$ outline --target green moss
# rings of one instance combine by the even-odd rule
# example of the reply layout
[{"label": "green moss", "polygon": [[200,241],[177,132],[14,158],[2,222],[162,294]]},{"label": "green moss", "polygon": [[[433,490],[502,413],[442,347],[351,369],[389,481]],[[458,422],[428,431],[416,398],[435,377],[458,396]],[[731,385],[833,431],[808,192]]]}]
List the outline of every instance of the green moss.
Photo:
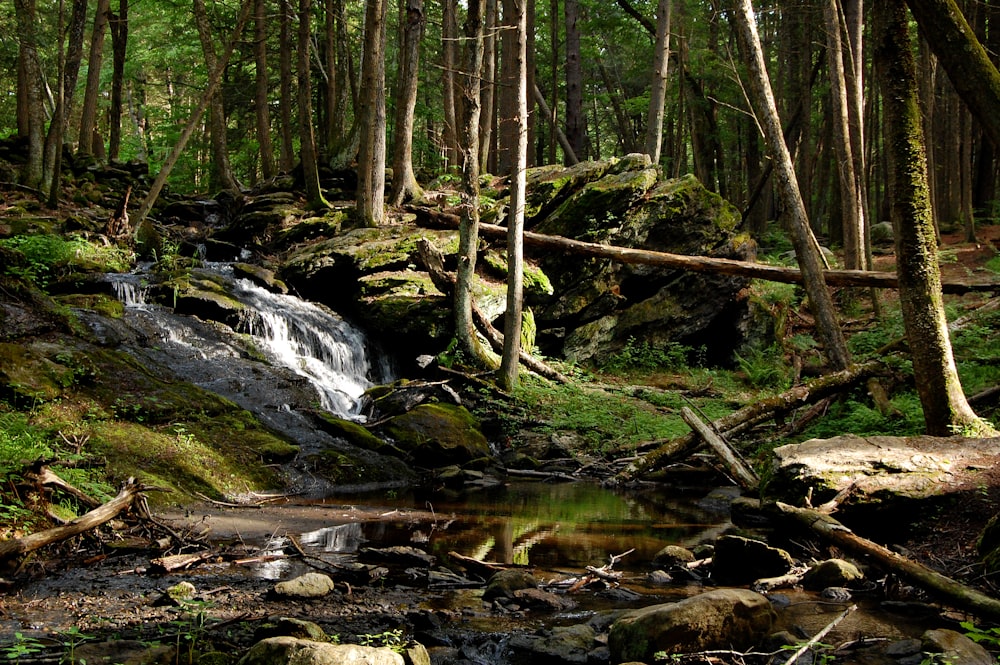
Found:
[{"label": "green moss", "polygon": [[397,445],[422,463],[437,466],[450,462],[464,462],[489,454],[489,448],[478,420],[464,407],[447,404],[432,404],[424,403],[405,413],[394,417],[385,426],[385,432]]},{"label": "green moss", "polygon": [[378,451],[387,444],[381,439],[374,435],[361,425],[355,422],[336,417],[328,412],[321,412],[320,417],[323,422],[323,429],[333,435],[345,439],[348,443],[367,450]]}]

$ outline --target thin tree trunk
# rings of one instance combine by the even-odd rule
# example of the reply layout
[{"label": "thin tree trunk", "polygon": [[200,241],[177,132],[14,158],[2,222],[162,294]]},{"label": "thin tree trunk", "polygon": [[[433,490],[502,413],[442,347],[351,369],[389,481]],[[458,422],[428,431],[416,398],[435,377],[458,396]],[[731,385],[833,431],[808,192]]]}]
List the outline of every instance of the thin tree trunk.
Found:
[{"label": "thin tree trunk", "polygon": [[458,261],[456,277],[454,314],[457,340],[460,348],[472,362],[490,365],[487,353],[476,334],[473,316],[473,289],[479,241],[479,123],[481,111],[480,83],[479,74],[482,68],[483,48],[483,28],[482,21],[485,8],[485,0],[469,0],[464,31],[466,50],[462,90],[464,95],[463,114],[460,136],[462,179]]},{"label": "thin tree trunk", "polygon": [[[211,149],[212,153],[210,182],[213,187],[231,191],[238,191],[242,188],[235,178],[229,158],[228,150],[226,114],[221,93],[217,87],[210,100],[209,115]],[[208,71],[215,70],[217,57],[215,52],[214,41],[204,0],[193,0],[193,12]]]},{"label": "thin tree trunk", "polygon": [[360,224],[372,227],[379,226],[384,222],[385,214],[384,198],[386,121],[385,112],[385,62],[386,0],[368,0],[366,9],[365,30],[365,48],[359,99],[360,137],[358,173],[357,206]]},{"label": "thin tree trunk", "polygon": [[255,77],[255,114],[261,173],[263,180],[270,180],[275,174],[275,164],[273,147],[271,137],[271,128],[269,106],[269,92],[270,84],[268,72],[267,47],[267,32],[268,18],[266,13],[267,5],[266,0],[256,0],[255,11],[255,35],[254,39]]},{"label": "thin tree trunk", "polygon": [[90,52],[88,62],[88,74],[81,115],[79,140],[77,153],[81,155],[93,155],[93,136],[95,132],[100,82],[101,67],[103,58],[103,45],[108,19],[110,0],[98,0],[95,15],[94,26],[92,31]]},{"label": "thin tree trunk", "polygon": [[408,200],[419,198],[422,194],[422,190],[416,179],[412,163],[412,140],[414,124],[414,113],[417,100],[420,50],[420,44],[423,36],[425,19],[423,9],[423,0],[403,0],[405,12],[405,22],[399,27],[402,34],[402,63],[400,68],[396,98],[396,115],[394,132],[393,175],[390,204],[398,206]]},{"label": "thin tree trunk", "polygon": [[489,172],[490,150],[493,139],[493,126],[495,111],[496,93],[498,89],[496,78],[497,68],[498,4],[499,0],[487,0],[485,10],[484,29],[484,46],[481,94],[482,106],[479,132],[480,172]]},{"label": "thin tree trunk", "polygon": [[119,0],[118,15],[111,15],[109,23],[111,35],[113,59],[113,68],[109,117],[109,136],[108,159],[112,161],[118,160],[121,147],[121,132],[123,101],[124,73],[128,39],[128,0]]},{"label": "thin tree trunk", "polygon": [[525,213],[527,154],[528,148],[527,64],[526,60],[527,36],[526,0],[515,0],[516,12],[508,26],[515,29],[516,38],[515,65],[517,80],[515,92],[517,111],[517,139],[514,149],[514,165],[510,177],[510,200],[507,227],[507,294],[504,324],[504,339],[499,378],[500,385],[509,391],[518,386],[518,373],[521,344],[523,297],[523,232]]},{"label": "thin tree trunk", "polygon": [[297,44],[297,58],[298,116],[300,147],[300,158],[306,198],[311,209],[321,209],[329,207],[321,188],[319,174],[318,155],[313,124],[311,73],[310,63],[311,39],[311,0],[299,0],[299,20]]},{"label": "thin tree trunk", "polygon": [[88,0],[73,0],[73,8],[68,29],[69,40],[66,55],[63,92],[65,121],[68,122],[72,111],[79,71],[82,61],[84,37],[87,16]]},{"label": "thin tree trunk", "polygon": [[816,332],[822,343],[826,357],[835,369],[844,369],[852,363],[834,307],[832,297],[823,277],[823,260],[817,244],[810,231],[808,218],[797,182],[793,163],[784,139],[757,32],[755,15],[750,0],[736,0],[735,18],[748,55],[749,78],[748,83],[752,100],[757,108],[758,119],[763,129],[768,150],[774,160],[779,192],[785,209],[784,215],[805,281],[805,287],[816,322]]},{"label": "thin tree trunk", "polygon": [[564,5],[566,62],[565,69],[566,93],[566,128],[565,132],[574,153],[578,158],[586,155],[586,129],[583,105],[583,80],[581,56],[580,11],[579,0],[565,0]]},{"label": "thin tree trunk", "polygon": [[654,52],[654,63],[647,123],[645,151],[650,157],[654,165],[659,163],[661,154],[669,59],[672,0],[659,0],[657,12],[657,28]]},{"label": "thin tree trunk", "polygon": [[444,124],[443,140],[446,159],[446,166],[452,166],[460,161],[459,153],[460,149],[457,105],[455,97],[456,87],[455,81],[458,57],[457,12],[457,0],[442,0],[442,45]]},{"label": "thin tree trunk", "polygon": [[201,99],[193,112],[173,149],[166,159],[160,171],[154,179],[149,191],[134,217],[134,232],[137,234],[156,201],[169,175],[198,125],[210,101],[210,97],[221,83],[222,75],[252,9],[254,0],[244,0],[232,35],[210,75]]},{"label": "thin tree trunk", "polygon": [[885,141],[888,154],[890,215],[894,230],[900,301],[906,334],[909,343],[917,391],[922,405],[928,434],[941,436],[953,434],[957,428],[980,436],[993,429],[972,411],[962,390],[953,357],[942,298],[941,280],[930,208],[927,168],[917,94],[916,66],[911,49],[909,28],[903,0],[893,0],[875,4],[875,57],[884,106]]},{"label": "thin tree trunk", "polygon": [[48,192],[47,205],[53,209],[58,209],[61,189],[61,174],[65,125],[65,115],[64,108],[65,88],[63,82],[65,74],[65,55],[63,38],[65,9],[64,0],[59,0],[58,6],[57,33],[60,37],[58,41],[57,70],[57,96],[54,111],[45,143],[45,151],[43,173],[43,181]]},{"label": "thin tree trunk", "polygon": [[[565,160],[569,166],[575,165],[579,161],[573,148],[565,134],[557,123],[553,123],[554,130],[560,144],[564,151]],[[535,99],[543,114],[550,115],[550,110],[539,88],[535,85],[534,90]]]},{"label": "thin tree trunk", "polygon": [[288,174],[294,169],[295,157],[293,143],[293,107],[295,103],[292,93],[293,73],[292,55],[294,42],[291,36],[291,21],[292,21],[290,0],[279,0],[280,23],[279,32],[280,49],[279,56],[279,114],[281,123],[280,164],[280,170]]}]

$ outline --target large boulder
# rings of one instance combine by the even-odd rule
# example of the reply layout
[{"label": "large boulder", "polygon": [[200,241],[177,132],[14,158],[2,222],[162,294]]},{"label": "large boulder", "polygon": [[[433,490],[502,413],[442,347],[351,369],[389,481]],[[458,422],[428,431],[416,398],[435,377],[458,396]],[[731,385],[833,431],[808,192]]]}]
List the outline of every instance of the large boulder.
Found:
[{"label": "large boulder", "polygon": [[717,589],[674,603],[661,604],[627,612],[615,621],[610,630],[608,642],[613,663],[632,661],[653,662],[655,653],[661,651],[671,654],[714,649],[744,649],[760,642],[772,629],[776,616],[767,598],[760,594],[744,589]]},{"label": "large boulder", "polygon": [[438,467],[450,464],[459,464],[490,456],[489,445],[475,417],[464,407],[439,403],[427,403],[419,405],[407,412],[392,418],[381,427],[381,431],[401,450],[422,464]]},{"label": "large boulder", "polygon": [[317,642],[289,637],[276,637],[263,640],[254,645],[240,661],[238,665],[405,665],[403,656],[388,648],[378,648],[349,644],[336,644]]}]

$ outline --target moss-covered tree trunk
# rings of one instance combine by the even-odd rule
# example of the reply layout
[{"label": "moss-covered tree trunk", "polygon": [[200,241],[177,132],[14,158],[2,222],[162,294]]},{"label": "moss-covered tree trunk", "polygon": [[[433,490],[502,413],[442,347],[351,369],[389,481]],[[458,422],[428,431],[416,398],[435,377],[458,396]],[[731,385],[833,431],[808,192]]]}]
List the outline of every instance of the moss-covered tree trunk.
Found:
[{"label": "moss-covered tree trunk", "polygon": [[889,167],[890,218],[894,228],[900,299],[906,335],[909,343],[918,393],[923,408],[927,433],[933,435],[949,435],[956,429],[980,428],[982,424],[968,404],[961,387],[954,362],[944,310],[935,233],[931,209],[924,141],[918,97],[915,59],[912,52],[906,10],[902,0],[888,0],[874,5],[874,55],[883,101],[885,142]]},{"label": "moss-covered tree trunk", "polygon": [[385,68],[386,0],[368,0],[366,7],[364,50],[359,102],[360,142],[358,157],[358,173],[357,206],[359,220],[364,226],[375,227],[384,223],[385,143],[386,120],[385,111]]}]

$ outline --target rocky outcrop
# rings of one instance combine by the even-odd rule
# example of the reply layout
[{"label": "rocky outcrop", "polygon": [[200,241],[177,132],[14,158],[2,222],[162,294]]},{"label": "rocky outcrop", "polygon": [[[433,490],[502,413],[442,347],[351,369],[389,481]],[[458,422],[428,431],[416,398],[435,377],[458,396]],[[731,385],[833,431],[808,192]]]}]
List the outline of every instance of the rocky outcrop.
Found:
[{"label": "rocky outcrop", "polygon": [[463,407],[447,404],[434,403],[420,405],[390,420],[379,428],[405,455],[441,466],[453,463],[462,463],[491,455],[489,445],[474,416]]},{"label": "rocky outcrop", "polygon": [[608,641],[612,663],[631,661],[653,662],[655,653],[661,651],[671,654],[717,649],[742,649],[760,642],[771,630],[776,617],[767,598],[760,594],[742,589],[717,589],[678,602],[652,606],[627,612],[611,625]]}]

